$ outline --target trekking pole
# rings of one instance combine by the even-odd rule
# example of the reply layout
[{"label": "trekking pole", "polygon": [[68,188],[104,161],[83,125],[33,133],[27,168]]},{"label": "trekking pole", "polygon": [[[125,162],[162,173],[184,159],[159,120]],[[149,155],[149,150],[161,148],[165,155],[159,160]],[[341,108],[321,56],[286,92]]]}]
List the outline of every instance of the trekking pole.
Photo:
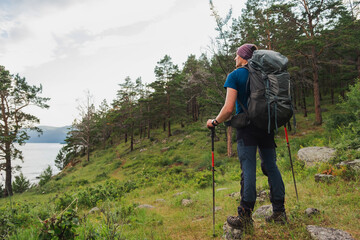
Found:
[{"label": "trekking pole", "polygon": [[211,131],[212,149],[212,175],[213,183],[212,181],[213,195],[213,237],[215,237],[215,178],[214,171],[215,173],[214,164],[214,143],[215,131],[215,127],[213,127],[212,129],[211,127]]},{"label": "trekking pole", "polygon": [[296,184],[294,172],[293,163],[292,161],[290,147],[288,137],[287,129],[284,125],[286,139],[287,143],[287,144],[289,155],[291,166],[293,178],[295,189],[297,200],[298,201],[299,201],[298,196],[298,194]]}]

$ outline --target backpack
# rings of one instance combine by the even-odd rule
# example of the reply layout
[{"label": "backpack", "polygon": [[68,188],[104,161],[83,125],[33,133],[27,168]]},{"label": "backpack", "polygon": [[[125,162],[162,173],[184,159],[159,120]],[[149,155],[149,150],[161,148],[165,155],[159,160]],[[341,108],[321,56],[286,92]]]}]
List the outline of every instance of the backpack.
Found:
[{"label": "backpack", "polygon": [[[248,82],[250,90],[250,95],[248,101],[248,117],[253,124],[259,128],[268,130],[268,134],[272,130],[277,129],[289,122],[294,113],[292,104],[290,75],[287,71],[288,58],[275,51],[269,50],[255,50],[246,67],[249,71],[249,77]],[[296,124],[294,115],[294,125]]]}]

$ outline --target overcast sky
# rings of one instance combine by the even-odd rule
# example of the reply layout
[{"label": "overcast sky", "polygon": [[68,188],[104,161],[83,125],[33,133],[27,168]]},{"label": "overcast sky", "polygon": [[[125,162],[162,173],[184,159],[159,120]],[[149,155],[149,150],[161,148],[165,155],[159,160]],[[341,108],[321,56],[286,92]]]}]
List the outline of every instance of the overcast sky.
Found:
[{"label": "overcast sky", "polygon": [[[208,0],[104,0],[0,0],[0,63],[13,74],[19,73],[23,77],[32,85],[42,84],[43,88],[42,96],[51,98],[48,110],[31,109],[31,113],[40,118],[41,125],[56,126],[70,125],[78,115],[77,106],[77,99],[85,98],[85,91],[89,91],[94,96],[96,107],[105,99],[111,103],[119,89],[118,85],[129,75],[133,80],[141,76],[144,83],[155,81],[154,70],[157,62],[166,54],[170,55],[173,61],[181,67],[191,53],[197,56],[206,51],[211,39],[216,36],[214,19],[211,15]],[[212,0],[222,16],[233,6],[233,16],[239,16],[245,1],[235,0]]]}]

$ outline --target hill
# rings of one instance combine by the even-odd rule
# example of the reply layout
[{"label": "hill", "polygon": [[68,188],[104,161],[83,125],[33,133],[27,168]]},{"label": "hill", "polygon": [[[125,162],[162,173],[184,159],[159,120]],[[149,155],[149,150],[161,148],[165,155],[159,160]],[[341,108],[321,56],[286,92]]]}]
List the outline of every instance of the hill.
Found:
[{"label": "hill", "polygon": [[39,128],[43,130],[43,134],[39,135],[37,132],[33,131],[29,131],[28,133],[30,137],[30,139],[26,142],[31,143],[64,143],[65,138],[67,133],[70,126],[59,127],[45,126],[39,126]]},{"label": "hill", "polygon": [[[5,229],[12,234],[8,239],[38,239],[39,233],[53,234],[57,231],[72,228],[78,235],[77,239],[221,239],[223,232],[222,228],[227,216],[236,214],[236,210],[239,200],[235,193],[239,192],[240,168],[237,156],[226,157],[225,131],[217,127],[218,141],[215,142],[216,188],[216,237],[212,238],[212,197],[211,144],[210,131],[200,122],[183,127],[174,126],[172,137],[167,137],[166,133],[160,129],[154,130],[150,139],[137,137],[134,151],[130,151],[128,142],[122,142],[105,149],[99,148],[92,152],[89,163],[83,156],[75,166],[69,166],[41,187],[35,187],[22,194],[16,194],[12,199],[12,206],[7,199],[0,199],[0,215],[4,220],[0,232],[4,233]],[[296,153],[300,148],[310,146],[328,146],[333,140],[333,136],[327,134],[322,127],[310,124],[316,120],[311,112],[306,118],[298,116],[298,131],[290,134],[290,140],[300,201],[296,199],[284,133],[281,129],[276,137],[278,166],[283,175],[286,191],[286,209],[290,222],[285,225],[268,224],[262,219],[255,219],[254,231],[245,235],[243,239],[312,239],[306,230],[306,225],[317,225],[345,230],[356,239],[360,239],[358,205],[360,198],[358,176],[338,177],[330,183],[314,182],[314,174],[330,168],[327,164],[306,168],[303,163],[296,159]],[[267,179],[261,172],[260,161],[257,161],[257,191],[269,190]],[[309,207],[316,207],[321,213],[310,218],[303,213]],[[271,201],[267,198],[256,203],[255,210],[264,205],[268,205]],[[12,215],[11,206],[17,214]],[[38,218],[46,220],[40,224]],[[235,142],[232,149],[236,149]],[[344,161],[345,155],[341,155]]]}]

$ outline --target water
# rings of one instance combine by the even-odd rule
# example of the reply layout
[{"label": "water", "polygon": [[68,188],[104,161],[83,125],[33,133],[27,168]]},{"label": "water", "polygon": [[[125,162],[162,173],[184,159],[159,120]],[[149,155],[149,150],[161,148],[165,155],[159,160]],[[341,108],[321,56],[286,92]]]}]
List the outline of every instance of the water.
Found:
[{"label": "water", "polygon": [[[14,177],[18,175],[22,172],[25,177],[30,180],[31,183],[37,183],[39,180],[35,177],[37,177],[50,165],[53,171],[53,175],[59,172],[58,168],[55,165],[55,159],[59,151],[64,145],[57,143],[27,143],[23,146],[18,146],[17,144],[18,149],[22,151],[23,155],[24,161],[16,160],[12,161],[12,166],[20,165],[22,168],[14,173],[12,180],[14,180]],[[5,179],[5,173],[3,170],[1,173]],[[3,178],[0,175],[0,183],[3,182]]]}]

